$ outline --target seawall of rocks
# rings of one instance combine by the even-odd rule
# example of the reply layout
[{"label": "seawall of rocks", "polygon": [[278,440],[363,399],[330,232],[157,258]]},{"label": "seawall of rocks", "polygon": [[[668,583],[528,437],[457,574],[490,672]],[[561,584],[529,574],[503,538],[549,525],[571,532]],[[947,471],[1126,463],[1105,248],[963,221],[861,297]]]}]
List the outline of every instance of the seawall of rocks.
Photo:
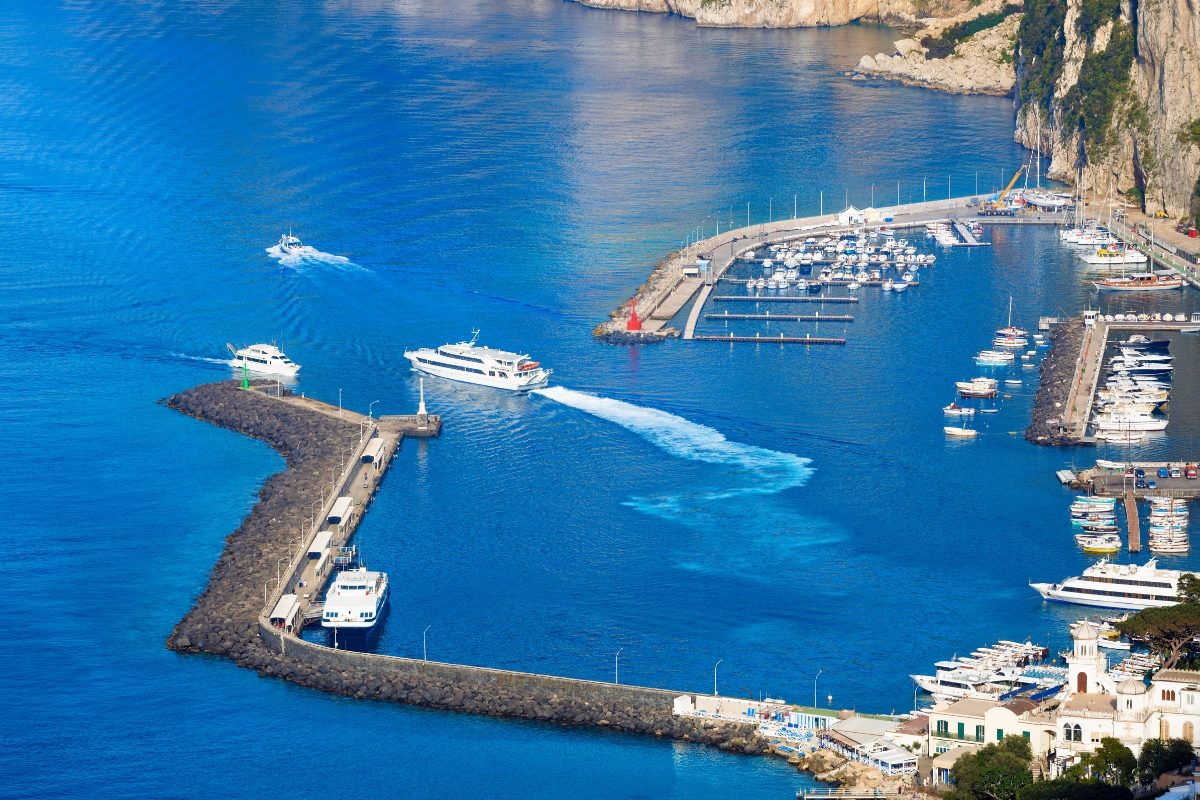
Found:
[{"label": "seawall of rocks", "polygon": [[768,750],[752,726],[675,716],[672,712],[675,692],[330,649],[281,634],[262,620],[264,583],[274,577],[276,562],[294,554],[295,531],[304,527],[311,500],[325,494],[328,476],[347,438],[358,439],[358,427],[317,411],[290,405],[257,392],[240,390],[234,381],[203,385],[166,399],[166,405],[196,418],[266,441],[286,458],[288,469],[268,479],[252,512],[229,538],[202,594],[168,639],[168,647],[179,652],[221,655],[265,675],[339,695],[496,716],[514,717],[568,725],[586,725],[703,743],[734,752],[757,754]]},{"label": "seawall of rocks", "polygon": [[1063,434],[1060,421],[1065,410],[1083,341],[1084,327],[1081,318],[1074,318],[1055,327],[1050,336],[1050,350],[1040,363],[1040,381],[1033,408],[1031,421],[1025,432],[1025,439],[1037,445],[1060,446],[1069,446],[1077,444],[1077,439]]}]

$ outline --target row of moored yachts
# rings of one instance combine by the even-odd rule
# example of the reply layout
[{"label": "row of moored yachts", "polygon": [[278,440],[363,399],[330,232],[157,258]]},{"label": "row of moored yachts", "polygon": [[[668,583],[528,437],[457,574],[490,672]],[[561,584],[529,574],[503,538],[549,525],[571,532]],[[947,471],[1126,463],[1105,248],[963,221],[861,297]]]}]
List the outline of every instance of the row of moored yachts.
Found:
[{"label": "row of moored yachts", "polygon": [[1173,370],[1173,358],[1169,353],[1169,339],[1153,340],[1136,333],[1117,345],[1118,352],[1108,362],[1108,376],[1103,387],[1096,392],[1094,423],[1096,439],[1125,444],[1140,441],[1150,432],[1164,430],[1169,422],[1166,418],[1158,415],[1168,401]]},{"label": "row of moored yachts", "polygon": [[[1100,268],[1119,266],[1123,270],[1128,265],[1143,265],[1148,263],[1148,257],[1139,251],[1128,247],[1105,226],[1095,221],[1089,221],[1083,224],[1060,232],[1060,238],[1064,243],[1081,248],[1079,258],[1091,267]],[[1132,291],[1139,292],[1178,289],[1183,287],[1183,279],[1171,270],[1158,270],[1147,272],[1139,272],[1104,278],[1092,283],[1100,291]]]}]

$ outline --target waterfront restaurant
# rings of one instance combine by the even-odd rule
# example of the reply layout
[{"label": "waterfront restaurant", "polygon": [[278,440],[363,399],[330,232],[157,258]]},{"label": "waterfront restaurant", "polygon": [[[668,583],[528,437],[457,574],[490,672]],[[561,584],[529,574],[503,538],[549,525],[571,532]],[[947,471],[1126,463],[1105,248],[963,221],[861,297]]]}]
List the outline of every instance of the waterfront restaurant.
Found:
[{"label": "waterfront restaurant", "polygon": [[899,725],[894,719],[879,719],[868,717],[856,716],[836,722],[829,730],[821,734],[822,744],[849,759],[878,768],[886,775],[910,774],[917,772],[918,755],[902,748],[890,738]]}]

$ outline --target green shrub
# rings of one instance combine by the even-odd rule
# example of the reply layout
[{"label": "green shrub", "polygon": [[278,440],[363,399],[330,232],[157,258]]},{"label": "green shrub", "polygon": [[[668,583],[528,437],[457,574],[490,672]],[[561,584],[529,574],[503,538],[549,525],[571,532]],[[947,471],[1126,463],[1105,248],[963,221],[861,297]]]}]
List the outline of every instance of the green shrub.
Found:
[{"label": "green shrub", "polygon": [[1134,39],[1131,27],[1121,19],[1115,23],[1106,49],[1087,53],[1081,66],[1079,80],[1062,99],[1062,134],[1065,140],[1076,132],[1081,133],[1089,160],[1095,161],[1101,159],[1109,144],[1108,135],[1115,109],[1124,103],[1124,95],[1129,84],[1134,52]]},{"label": "green shrub", "polygon": [[953,25],[946,29],[937,37],[925,36],[920,43],[928,49],[927,57],[934,59],[945,58],[952,54],[958,43],[981,31],[997,26],[1009,16],[1022,10],[1020,5],[1008,4],[998,12],[980,15],[971,20]]},{"label": "green shrub", "polygon": [[1076,21],[1076,29],[1080,36],[1090,43],[1098,29],[1119,16],[1120,12],[1120,0],[1083,0],[1079,16]]},{"label": "green shrub", "polygon": [[1061,74],[1065,41],[1064,27],[1067,0],[1024,0],[1024,15],[1018,28],[1017,44],[1018,66],[1018,81],[1021,103],[1037,104],[1047,111],[1051,108],[1055,83]]}]

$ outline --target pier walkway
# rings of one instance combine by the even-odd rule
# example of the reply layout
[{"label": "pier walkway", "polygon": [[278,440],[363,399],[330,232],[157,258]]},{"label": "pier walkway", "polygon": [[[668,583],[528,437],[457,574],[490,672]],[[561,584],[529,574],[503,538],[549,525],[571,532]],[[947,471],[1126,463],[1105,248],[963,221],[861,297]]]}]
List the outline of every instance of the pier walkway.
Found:
[{"label": "pier walkway", "polygon": [[960,221],[956,220],[953,223],[954,229],[963,242],[958,246],[976,247],[979,246],[989,246],[991,242],[980,242],[965,224]]}]

